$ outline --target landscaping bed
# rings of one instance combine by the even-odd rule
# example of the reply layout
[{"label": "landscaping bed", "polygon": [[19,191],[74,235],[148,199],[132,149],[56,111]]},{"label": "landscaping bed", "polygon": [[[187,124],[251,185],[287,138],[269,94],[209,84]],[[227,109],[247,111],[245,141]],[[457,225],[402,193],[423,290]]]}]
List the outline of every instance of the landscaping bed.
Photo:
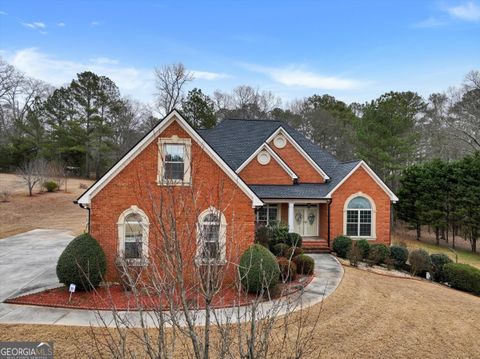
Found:
[{"label": "landscaping bed", "polygon": [[[139,305],[137,305],[135,297],[132,292],[125,291],[121,285],[114,284],[107,287],[101,286],[90,292],[77,292],[73,294],[70,301],[70,294],[67,287],[62,287],[51,289],[6,300],[5,303],[52,307],[97,310],[113,310],[132,311],[140,309],[147,310],[157,309],[161,306],[166,308],[170,302],[165,298],[161,298],[144,292],[138,296]],[[248,305],[257,299],[257,295],[247,293],[234,288],[225,288],[216,296],[212,306],[219,308]],[[307,286],[313,278],[313,276],[298,276],[295,281],[280,284],[278,290],[274,291],[284,296],[293,294]],[[198,295],[198,290],[194,290],[195,294],[188,296],[188,302],[192,309],[204,309],[205,304]]]}]

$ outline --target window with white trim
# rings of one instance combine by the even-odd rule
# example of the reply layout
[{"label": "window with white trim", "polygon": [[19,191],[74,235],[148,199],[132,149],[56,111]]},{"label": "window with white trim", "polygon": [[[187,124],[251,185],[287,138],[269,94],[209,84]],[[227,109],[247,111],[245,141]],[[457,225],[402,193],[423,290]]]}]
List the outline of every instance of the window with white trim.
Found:
[{"label": "window with white trim", "polygon": [[278,209],[278,205],[274,204],[267,204],[262,207],[257,209],[256,210],[256,222],[258,225],[269,226],[273,226],[277,224],[278,224],[278,216],[279,212]]},{"label": "window with white trim", "polygon": [[159,138],[159,154],[158,183],[164,185],[189,185],[191,177],[191,155],[191,139],[182,139],[175,135],[170,138]]},{"label": "window with white trim", "polygon": [[197,260],[201,263],[223,262],[225,259],[226,233],[226,221],[222,212],[212,207],[201,213],[198,222],[197,245]]},{"label": "window with white trim", "polygon": [[357,196],[349,201],[347,206],[346,217],[346,235],[354,237],[371,237],[373,232],[372,229],[373,217],[372,212],[372,205],[368,199],[362,196]]},{"label": "window with white trim", "polygon": [[128,262],[134,264],[144,264],[148,255],[148,241],[149,221],[145,213],[135,206],[132,206],[122,213],[117,223],[119,239],[119,251],[121,256]]}]

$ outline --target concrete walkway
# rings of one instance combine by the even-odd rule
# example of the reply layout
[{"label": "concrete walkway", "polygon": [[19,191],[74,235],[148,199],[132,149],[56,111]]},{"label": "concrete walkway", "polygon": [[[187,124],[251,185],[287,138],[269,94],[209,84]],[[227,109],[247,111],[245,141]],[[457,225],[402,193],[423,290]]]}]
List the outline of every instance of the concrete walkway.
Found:
[{"label": "concrete walkway", "polygon": [[[315,261],[315,277],[303,292],[281,300],[262,302],[256,312],[257,319],[274,315],[276,316],[295,311],[305,309],[320,302],[331,294],[338,286],[343,276],[343,268],[334,257],[328,254],[311,254]],[[112,328],[116,325],[114,316],[111,311],[98,311],[62,308],[56,308],[0,303],[0,323],[17,324],[38,324],[84,326],[104,326],[103,322]],[[251,310],[249,306],[240,308],[227,308],[216,310],[217,323],[235,323],[250,320]],[[27,292],[33,287],[38,288],[35,278],[42,278],[42,286],[56,282],[56,275],[48,279],[44,278],[45,270],[40,275],[33,273],[28,285],[22,285],[20,281],[18,285],[10,285],[9,290],[4,291],[5,293],[15,291],[16,295]],[[139,312],[119,312],[117,316],[129,322],[129,326],[139,326],[141,317]],[[157,320],[154,312],[143,312],[143,320],[150,326],[155,326]],[[204,316],[204,311],[199,309],[196,313],[196,323],[201,326]],[[20,262],[38,256],[36,255],[16,259]],[[53,261],[55,256],[52,252],[49,260]],[[7,261],[12,265],[16,265],[13,261]],[[43,254],[38,260],[46,258]],[[3,266],[5,258],[1,257]],[[28,248],[23,248],[31,254]],[[36,263],[31,268],[34,270]],[[5,277],[1,277],[3,282]],[[35,281],[35,285],[30,284]]]}]

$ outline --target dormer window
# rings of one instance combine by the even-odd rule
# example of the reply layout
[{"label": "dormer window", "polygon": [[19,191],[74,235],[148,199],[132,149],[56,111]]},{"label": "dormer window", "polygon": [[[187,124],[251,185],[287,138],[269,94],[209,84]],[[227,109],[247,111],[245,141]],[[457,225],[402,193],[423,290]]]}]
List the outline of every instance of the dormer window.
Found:
[{"label": "dormer window", "polygon": [[173,136],[170,138],[159,138],[159,150],[158,179],[157,181],[159,185],[190,185],[191,177],[191,140],[179,138],[178,136]]}]

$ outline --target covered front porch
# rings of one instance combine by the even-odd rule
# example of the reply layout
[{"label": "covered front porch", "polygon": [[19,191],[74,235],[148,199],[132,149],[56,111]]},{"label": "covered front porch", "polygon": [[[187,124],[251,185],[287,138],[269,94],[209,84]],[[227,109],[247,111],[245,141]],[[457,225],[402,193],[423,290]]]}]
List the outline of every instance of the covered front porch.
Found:
[{"label": "covered front porch", "polygon": [[330,225],[329,200],[302,200],[296,199],[287,201],[283,199],[279,200],[269,199],[271,200],[264,200],[265,206],[256,209],[256,220],[257,224],[267,225],[274,225],[280,223],[288,225],[289,231],[297,233],[301,235],[303,239],[303,245],[306,250],[310,249],[327,250],[330,248],[330,233],[329,229]]}]

